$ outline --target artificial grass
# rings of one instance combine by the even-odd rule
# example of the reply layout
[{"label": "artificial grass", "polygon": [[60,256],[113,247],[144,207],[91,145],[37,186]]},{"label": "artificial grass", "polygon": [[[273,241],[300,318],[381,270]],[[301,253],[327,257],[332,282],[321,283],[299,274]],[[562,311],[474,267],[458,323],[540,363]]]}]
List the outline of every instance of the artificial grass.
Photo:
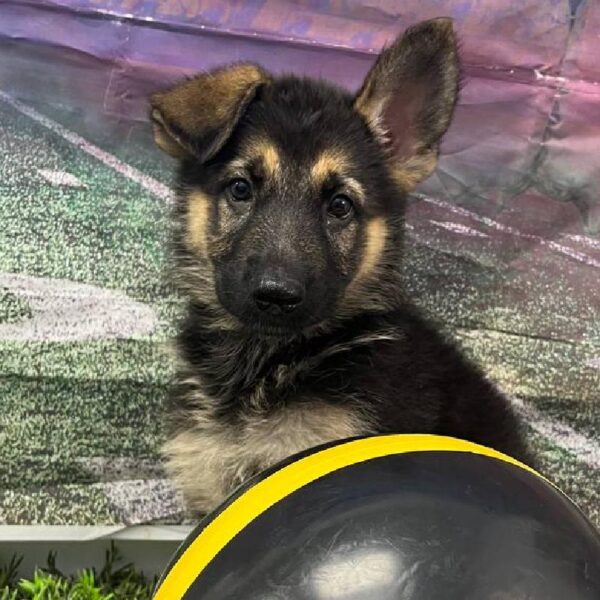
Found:
[{"label": "artificial grass", "polygon": [[104,567],[99,571],[93,568],[80,570],[76,575],[66,575],[56,568],[56,555],[52,553],[48,556],[46,567],[36,569],[32,579],[19,578],[20,557],[13,557],[8,564],[0,566],[0,600],[150,600],[157,579],[150,580],[130,563],[122,564],[122,559],[114,543],[106,550]]}]

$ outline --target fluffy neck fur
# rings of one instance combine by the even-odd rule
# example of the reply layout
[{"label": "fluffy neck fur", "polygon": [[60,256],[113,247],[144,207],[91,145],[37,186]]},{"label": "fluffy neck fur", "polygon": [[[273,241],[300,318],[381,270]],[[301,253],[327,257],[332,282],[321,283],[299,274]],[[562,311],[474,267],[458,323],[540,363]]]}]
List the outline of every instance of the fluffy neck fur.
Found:
[{"label": "fluffy neck fur", "polygon": [[[217,401],[216,411],[222,418],[233,418],[243,410],[268,411],[285,403],[301,383],[309,390],[313,387],[323,393],[342,397],[348,382],[348,369],[369,360],[372,342],[397,340],[399,336],[384,313],[364,313],[342,323],[332,324],[309,336],[303,335],[292,337],[265,337],[246,331],[215,330],[212,326],[210,308],[191,303],[186,321],[178,340],[180,354],[191,373],[201,377],[206,394]],[[348,362],[350,351],[352,360]]]}]

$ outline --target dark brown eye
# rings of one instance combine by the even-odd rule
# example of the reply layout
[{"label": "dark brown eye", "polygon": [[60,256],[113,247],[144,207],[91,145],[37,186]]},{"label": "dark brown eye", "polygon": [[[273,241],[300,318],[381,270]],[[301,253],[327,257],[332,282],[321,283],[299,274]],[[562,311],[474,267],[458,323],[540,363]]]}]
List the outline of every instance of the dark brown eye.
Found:
[{"label": "dark brown eye", "polygon": [[247,180],[242,178],[239,178],[232,181],[229,185],[229,191],[233,200],[238,201],[245,201],[249,200],[252,194],[252,189],[251,184]]},{"label": "dark brown eye", "polygon": [[335,194],[330,200],[327,209],[329,214],[334,217],[340,219],[347,218],[352,212],[354,208],[353,202],[348,196],[341,194]]}]

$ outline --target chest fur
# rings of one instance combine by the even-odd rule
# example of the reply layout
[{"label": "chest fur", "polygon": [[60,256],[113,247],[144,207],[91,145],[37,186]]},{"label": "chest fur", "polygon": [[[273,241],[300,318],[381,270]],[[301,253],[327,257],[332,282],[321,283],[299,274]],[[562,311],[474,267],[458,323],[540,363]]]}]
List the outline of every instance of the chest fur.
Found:
[{"label": "chest fur", "polygon": [[165,446],[168,470],[183,493],[187,504],[194,512],[206,512],[214,508],[239,485],[250,477],[295,453],[327,442],[369,433],[371,429],[368,418],[354,407],[329,404],[321,401],[301,400],[266,413],[260,411],[248,412],[234,425],[210,418],[203,410],[191,415],[191,426],[170,439]]}]

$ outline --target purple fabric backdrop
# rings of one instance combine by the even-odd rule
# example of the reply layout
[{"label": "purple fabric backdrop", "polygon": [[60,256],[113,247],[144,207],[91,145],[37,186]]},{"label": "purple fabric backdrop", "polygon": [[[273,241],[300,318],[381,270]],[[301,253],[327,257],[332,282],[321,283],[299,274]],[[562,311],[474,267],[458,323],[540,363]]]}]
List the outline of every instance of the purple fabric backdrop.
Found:
[{"label": "purple fabric backdrop", "polygon": [[[0,40],[6,52],[16,51],[19,40],[30,40],[29,52],[50,68],[11,72],[2,72],[4,86],[26,95],[38,95],[40,77],[49,81],[44,92],[121,118],[145,119],[147,93],[178,77],[228,61],[253,60],[276,72],[289,70],[328,78],[355,89],[380,48],[413,21],[446,13],[454,18],[461,38],[466,84],[457,116],[444,148],[446,157],[438,174],[423,189],[428,192],[445,193],[465,202],[484,194],[487,207],[498,207],[497,188],[512,194],[528,185],[562,200],[577,193],[583,225],[591,232],[600,229],[597,173],[600,168],[600,153],[594,151],[600,101],[597,30],[600,24],[600,6],[594,2],[585,3],[573,14],[565,0],[506,2],[468,0],[461,2],[417,1],[368,3],[364,2],[206,1],[97,0],[18,2],[7,1],[1,8]],[[36,86],[27,77],[35,77]]]}]

